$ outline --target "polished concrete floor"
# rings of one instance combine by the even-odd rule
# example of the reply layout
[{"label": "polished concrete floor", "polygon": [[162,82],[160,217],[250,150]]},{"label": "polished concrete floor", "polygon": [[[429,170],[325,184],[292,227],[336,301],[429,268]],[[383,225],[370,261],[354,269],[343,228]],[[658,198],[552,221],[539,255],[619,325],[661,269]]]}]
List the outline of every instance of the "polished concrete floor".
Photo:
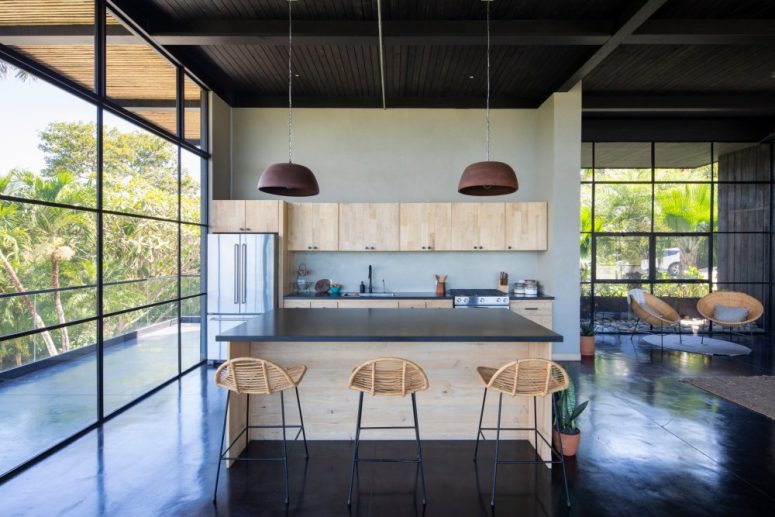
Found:
[{"label": "polished concrete floor", "polygon": [[[602,337],[595,360],[567,364],[578,385],[581,399],[591,399],[590,407],[579,420],[583,433],[579,456],[568,464],[573,508],[564,508],[560,471],[530,466],[503,466],[499,472],[497,515],[769,515],[775,503],[775,422],[681,382],[686,376],[774,374],[773,340],[758,337],[749,356],[711,358],[649,349],[624,337]],[[7,515],[274,515],[332,516],[349,515],[345,501],[351,448],[347,442],[310,442],[310,460],[305,463],[300,443],[291,446],[291,503],[287,508],[281,503],[282,479],[279,464],[238,464],[221,479],[218,508],[210,503],[225,395],[212,384],[212,369],[202,368],[164,389],[58,453],[0,486],[0,513]],[[425,442],[428,503],[424,513],[415,489],[414,465],[363,465],[351,515],[376,516],[414,515],[463,516],[490,515],[489,494],[491,479],[492,442],[486,442],[478,465],[471,462],[471,442]],[[412,442],[367,442],[362,454],[411,455]],[[522,443],[509,443],[508,454],[526,453]],[[274,444],[254,443],[255,452],[270,452]]]}]

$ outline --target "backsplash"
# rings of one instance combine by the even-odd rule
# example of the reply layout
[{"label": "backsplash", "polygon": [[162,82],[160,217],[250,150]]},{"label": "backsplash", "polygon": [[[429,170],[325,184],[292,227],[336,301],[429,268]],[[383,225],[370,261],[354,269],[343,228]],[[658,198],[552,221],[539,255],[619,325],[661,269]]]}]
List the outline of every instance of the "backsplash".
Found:
[{"label": "backsplash", "polygon": [[[435,252],[298,252],[294,254],[292,266],[293,272],[303,262],[311,272],[307,279],[314,281],[324,278],[343,284],[343,291],[357,291],[362,280],[368,285],[368,265],[373,266],[373,286],[375,293],[383,290],[383,278],[387,291],[412,292],[427,292],[435,290],[434,274],[447,274],[446,288],[496,288],[500,271],[508,272],[510,285],[517,279],[536,278],[537,264],[542,252]],[[290,280],[295,280],[295,272]]]}]

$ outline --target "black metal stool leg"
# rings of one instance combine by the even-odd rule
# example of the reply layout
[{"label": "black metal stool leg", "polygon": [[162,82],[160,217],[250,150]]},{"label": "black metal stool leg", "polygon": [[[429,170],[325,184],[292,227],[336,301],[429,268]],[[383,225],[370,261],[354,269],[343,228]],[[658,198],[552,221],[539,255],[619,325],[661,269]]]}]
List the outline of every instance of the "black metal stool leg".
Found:
[{"label": "black metal stool leg", "polygon": [[213,504],[217,504],[217,496],[218,484],[222,460],[226,426],[227,422],[228,413],[230,396],[231,391],[227,391],[226,408],[224,412],[224,420],[222,430],[222,435],[220,443],[218,459],[218,464],[216,477],[213,498]]},{"label": "black metal stool leg", "polygon": [[415,435],[416,435],[417,453],[417,457],[419,461],[419,470],[423,496],[422,501],[423,505],[426,505],[427,499],[424,471],[423,459],[419,431],[415,394],[414,391],[411,395],[413,412]]},{"label": "black metal stool leg", "polygon": [[540,455],[538,451],[539,441],[538,441],[537,418],[537,397],[533,397],[534,415],[534,445],[536,457],[538,459],[540,459]]},{"label": "black metal stool leg", "polygon": [[497,483],[497,471],[499,456],[500,436],[501,420],[502,400],[503,394],[499,393],[498,413],[496,431],[496,437],[495,458],[493,466],[492,494],[491,497],[491,507],[495,507],[495,498]]},{"label": "black metal stool leg", "polygon": [[476,440],[475,452],[473,460],[477,461],[478,452],[480,436],[484,437],[481,430],[483,419],[483,415],[484,411],[487,392],[487,388],[485,386],[480,416]]},{"label": "black metal stool leg", "polygon": [[308,450],[305,430],[304,425],[302,412],[300,404],[300,400],[299,396],[298,387],[295,387],[296,396],[301,428],[301,431],[305,448],[306,458],[309,458],[309,454]]},{"label": "black metal stool leg", "polygon": [[289,490],[288,467],[287,443],[286,432],[286,426],[284,406],[284,391],[280,391],[281,405],[282,426],[283,444],[283,458],[285,481],[285,505],[289,504]]},{"label": "black metal stool leg", "polygon": [[358,458],[359,438],[361,427],[361,423],[363,399],[363,392],[359,392],[359,403],[358,407],[356,428],[351,470],[351,477],[349,486],[347,504],[351,505],[352,492]]},{"label": "black metal stool leg", "polygon": [[[558,434],[559,449],[560,457],[560,462],[562,470],[563,476],[564,485],[566,497],[566,501],[567,507],[570,507],[571,505],[568,486],[566,469],[565,464],[563,447],[561,438],[560,434],[560,430],[559,419],[557,419],[556,424],[556,430]],[[559,415],[559,409],[557,405],[555,394],[553,392],[552,396],[552,400],[555,411]]]}]

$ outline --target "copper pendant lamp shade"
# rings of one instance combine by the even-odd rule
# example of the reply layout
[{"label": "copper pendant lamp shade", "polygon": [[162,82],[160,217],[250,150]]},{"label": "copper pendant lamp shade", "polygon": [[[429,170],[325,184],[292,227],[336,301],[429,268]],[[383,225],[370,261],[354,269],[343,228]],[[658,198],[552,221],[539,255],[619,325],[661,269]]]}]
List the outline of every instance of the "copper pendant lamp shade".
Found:
[{"label": "copper pendant lamp shade", "polygon": [[510,194],[518,191],[518,182],[515,171],[506,163],[490,160],[490,6],[491,0],[482,0],[486,2],[487,24],[487,66],[486,70],[487,84],[486,109],[486,161],[476,162],[466,167],[459,181],[458,192],[465,195],[480,196],[494,196]]},{"label": "copper pendant lamp shade", "polygon": [[269,165],[260,176],[257,187],[259,191],[278,196],[300,197],[313,196],[319,194],[319,186],[315,176],[309,168],[292,162],[292,134],[293,124],[292,83],[293,79],[292,58],[293,54],[292,35],[292,4],[293,0],[288,0],[289,17],[288,66],[288,162]]},{"label": "copper pendant lamp shade", "polygon": [[319,194],[319,187],[316,178],[310,169],[302,165],[291,163],[276,163],[267,167],[260,177],[258,184],[258,190],[269,194],[294,197],[300,197],[313,196]]},{"label": "copper pendant lamp shade", "polygon": [[460,179],[458,190],[460,194],[479,196],[493,196],[510,194],[516,192],[519,186],[515,171],[506,163],[495,161],[483,161],[470,164],[464,171]]}]

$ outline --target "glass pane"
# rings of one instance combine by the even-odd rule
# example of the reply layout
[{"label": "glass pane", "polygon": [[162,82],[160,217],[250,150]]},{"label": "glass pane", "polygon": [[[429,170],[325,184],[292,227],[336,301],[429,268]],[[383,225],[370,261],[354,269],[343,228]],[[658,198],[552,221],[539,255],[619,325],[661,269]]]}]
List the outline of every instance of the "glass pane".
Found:
[{"label": "glass pane", "polygon": [[202,293],[201,270],[201,251],[202,227],[184,224],[181,227],[181,296],[185,296]]},{"label": "glass pane", "polygon": [[162,305],[105,318],[103,330],[104,334],[104,401],[106,415],[129,402],[178,374],[178,302]]},{"label": "glass pane", "polygon": [[0,201],[0,251],[4,259],[0,275],[0,294],[74,286],[91,285],[96,283],[96,214],[83,210],[60,208],[21,202]]},{"label": "glass pane", "polygon": [[[32,294],[12,294],[0,297],[0,312],[3,316],[0,320],[0,337],[40,328],[40,322],[45,327],[72,322],[96,316],[96,288],[90,287]],[[68,332],[61,332],[63,340],[62,349],[69,350],[75,345],[68,340]]]},{"label": "glass pane", "polygon": [[713,259],[714,269],[714,280],[723,283],[752,282],[761,282],[768,281],[767,271],[769,263],[768,234],[743,234],[715,234],[713,238],[714,255]]},{"label": "glass pane", "polygon": [[184,97],[185,101],[184,112],[184,121],[185,139],[194,145],[200,148],[202,147],[201,137],[202,125],[202,119],[201,115],[204,109],[206,100],[206,92],[187,75],[184,75]]},{"label": "glass pane", "polygon": [[581,296],[580,301],[581,307],[580,316],[582,321],[589,321],[591,317],[592,313],[591,298],[591,285],[582,283],[581,286]]},{"label": "glass pane", "polygon": [[654,205],[655,215],[654,230],[661,232],[710,232],[711,194],[711,184],[661,184],[654,187]]},{"label": "glass pane", "polygon": [[629,284],[609,284],[596,284],[594,287],[594,301],[595,323],[598,328],[605,332],[627,331],[632,322],[631,318],[629,314],[629,310],[627,298],[627,293],[634,287]]},{"label": "glass pane", "polygon": [[652,172],[651,153],[651,143],[596,143],[594,153],[595,181],[650,181]]},{"label": "glass pane", "polygon": [[714,146],[714,161],[716,165],[716,175],[719,181],[770,181],[770,148],[769,144],[718,143],[717,143]]},{"label": "glass pane", "polygon": [[582,282],[587,282],[591,280],[591,248],[592,234],[586,233],[582,233],[580,240],[580,278]]},{"label": "glass pane", "polygon": [[582,143],[581,148],[581,177],[582,181],[592,181],[593,153],[593,143]]},{"label": "glass pane", "polygon": [[169,142],[109,113],[105,113],[104,122],[104,206],[106,210],[154,216],[174,220],[178,218],[178,169],[177,147]]},{"label": "glass pane", "polygon": [[[0,27],[23,30],[0,30],[0,42],[45,65],[90,90],[94,89],[94,1],[52,0],[43,1],[26,1],[0,2]],[[62,36],[56,26],[67,26],[68,36]],[[2,64],[0,64],[0,74],[2,74]]]},{"label": "glass pane", "polygon": [[204,296],[183,300],[181,303],[182,307],[181,324],[181,369],[184,370],[200,362],[204,357],[204,352],[202,346],[202,332],[201,323],[205,319],[201,317],[204,313]]},{"label": "glass pane", "polygon": [[615,232],[635,232],[651,230],[651,185],[626,184],[618,185],[603,185],[597,184],[595,188],[595,227],[598,231]]},{"label": "glass pane", "polygon": [[177,272],[178,224],[134,217],[105,214],[104,219],[104,309],[107,313],[177,298]]},{"label": "glass pane", "polygon": [[655,242],[656,249],[655,254],[656,270],[655,279],[708,279],[708,266],[709,240],[707,236],[696,236],[656,237]]},{"label": "glass pane", "polygon": [[581,231],[584,232],[592,231],[592,184],[582,184],[580,187],[580,207]]},{"label": "glass pane", "polygon": [[[0,448],[0,473],[5,472],[65,439],[96,421],[97,410],[96,331],[96,323],[90,322],[66,327],[58,330],[0,342],[0,356],[2,360],[2,370],[7,372],[0,384],[0,423],[0,442],[7,445]],[[71,351],[62,351],[61,342],[63,331],[67,331]],[[25,365],[35,363],[34,367]]]},{"label": "glass pane", "polygon": [[717,227],[718,231],[732,232],[761,231],[769,231],[770,195],[770,184],[725,184],[721,183],[716,185]]},{"label": "glass pane", "polygon": [[33,76],[24,74],[0,60],[0,179],[0,194],[79,206],[96,207],[96,107]]},{"label": "glass pane", "polygon": [[[108,38],[106,53],[106,90],[107,96],[123,107],[166,130],[172,135],[177,135],[177,69],[151,46],[138,36],[132,35],[128,27],[124,27],[130,35],[120,39]],[[122,25],[120,21],[108,11],[107,20],[108,25]]]},{"label": "glass pane", "polygon": [[653,294],[672,306],[679,314],[683,318],[699,318],[700,315],[696,308],[697,302],[699,299],[709,293],[709,284],[703,284],[695,283],[689,284],[655,283],[654,286]]},{"label": "glass pane", "polygon": [[203,164],[202,158],[184,149],[181,149],[181,219],[184,221],[200,223],[202,210],[201,209],[202,200],[201,193],[201,183]]},{"label": "glass pane", "polygon": [[711,148],[710,143],[655,143],[655,180],[662,181],[684,180],[689,181],[710,181],[712,173],[711,160]]},{"label": "glass pane", "polygon": [[626,280],[631,281],[635,284],[640,284],[642,279],[646,279],[648,270],[649,244],[648,237],[635,236],[631,237],[613,236],[596,236],[595,240],[596,250],[596,268],[595,272],[597,280]]}]

